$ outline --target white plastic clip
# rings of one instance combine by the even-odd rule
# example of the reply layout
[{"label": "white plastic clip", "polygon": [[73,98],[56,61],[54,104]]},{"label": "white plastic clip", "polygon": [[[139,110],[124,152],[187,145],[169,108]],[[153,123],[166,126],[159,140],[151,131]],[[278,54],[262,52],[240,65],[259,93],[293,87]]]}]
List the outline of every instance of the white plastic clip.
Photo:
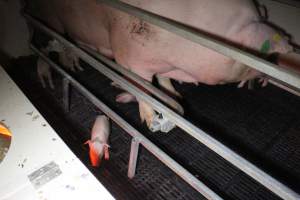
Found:
[{"label": "white plastic clip", "polygon": [[150,126],[150,130],[153,132],[161,131],[162,132],[167,133],[173,129],[176,125],[170,121],[162,114],[157,114],[159,115],[156,115],[151,125]]}]

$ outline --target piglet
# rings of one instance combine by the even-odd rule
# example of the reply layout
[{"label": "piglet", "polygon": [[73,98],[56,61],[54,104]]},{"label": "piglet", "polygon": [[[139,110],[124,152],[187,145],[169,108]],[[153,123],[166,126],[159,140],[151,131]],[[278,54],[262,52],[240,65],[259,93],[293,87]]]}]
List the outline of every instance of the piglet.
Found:
[{"label": "piglet", "polygon": [[104,154],[104,159],[107,160],[109,159],[109,152],[108,147],[109,149],[108,140],[110,132],[110,126],[109,119],[104,115],[100,115],[99,117],[98,115],[94,123],[91,134],[91,140],[89,140],[84,144],[88,144],[90,149],[89,154],[91,163],[93,167],[98,167],[100,164],[102,158]]}]

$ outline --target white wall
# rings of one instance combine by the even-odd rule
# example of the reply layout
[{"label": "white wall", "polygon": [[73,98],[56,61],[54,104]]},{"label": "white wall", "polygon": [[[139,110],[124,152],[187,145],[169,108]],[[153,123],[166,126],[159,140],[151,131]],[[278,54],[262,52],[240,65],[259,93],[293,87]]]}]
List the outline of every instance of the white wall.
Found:
[{"label": "white wall", "polygon": [[25,55],[29,55],[31,52],[28,46],[29,31],[25,22],[20,13],[21,6],[19,0],[0,0],[0,51],[6,55],[10,57],[17,57]]},{"label": "white wall", "polygon": [[[299,45],[300,45],[300,2],[291,1],[287,0],[282,0],[281,2],[277,1],[269,0],[259,0],[259,3],[260,2],[267,7],[269,16],[269,21],[270,21],[275,24],[284,29],[285,31],[293,36],[293,41]],[[296,4],[293,7],[292,4]]]}]

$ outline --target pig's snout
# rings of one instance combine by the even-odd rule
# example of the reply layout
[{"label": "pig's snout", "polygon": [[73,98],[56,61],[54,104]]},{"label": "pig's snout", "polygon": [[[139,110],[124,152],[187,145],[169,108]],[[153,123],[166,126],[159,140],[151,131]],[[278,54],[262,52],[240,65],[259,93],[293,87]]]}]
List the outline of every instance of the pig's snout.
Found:
[{"label": "pig's snout", "polygon": [[94,167],[99,167],[101,163],[102,158],[104,155],[104,159],[107,160],[109,159],[109,145],[100,141],[96,140],[93,141],[89,140],[84,144],[88,144],[89,146],[89,154],[91,165]]}]

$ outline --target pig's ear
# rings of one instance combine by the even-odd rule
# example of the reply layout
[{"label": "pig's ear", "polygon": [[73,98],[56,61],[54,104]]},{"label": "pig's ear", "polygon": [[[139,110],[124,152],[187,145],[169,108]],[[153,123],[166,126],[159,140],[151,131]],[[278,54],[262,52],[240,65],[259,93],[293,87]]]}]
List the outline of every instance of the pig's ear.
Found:
[{"label": "pig's ear", "polygon": [[91,143],[91,140],[88,140],[83,144],[86,145],[88,144],[90,147]]}]

